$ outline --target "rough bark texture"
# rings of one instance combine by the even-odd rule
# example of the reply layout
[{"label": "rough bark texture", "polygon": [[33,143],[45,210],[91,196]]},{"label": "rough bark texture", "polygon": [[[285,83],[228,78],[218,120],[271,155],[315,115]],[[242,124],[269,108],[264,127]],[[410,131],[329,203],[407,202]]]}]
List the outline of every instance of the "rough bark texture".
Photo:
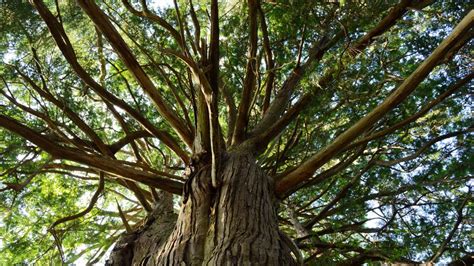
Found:
[{"label": "rough bark texture", "polygon": [[[133,259],[122,263],[118,263],[112,265],[167,265],[296,265],[295,260],[291,254],[291,250],[288,242],[284,235],[279,231],[274,197],[272,180],[256,165],[255,158],[246,154],[234,154],[227,155],[220,170],[220,188],[214,189],[211,184],[210,174],[210,167],[205,167],[197,171],[191,176],[185,189],[181,211],[173,231],[166,242],[161,245],[163,237],[167,233],[161,233],[157,227],[149,226],[137,236],[133,242],[133,254],[124,254]],[[158,216],[154,223],[163,223]],[[116,249],[111,257],[118,253],[120,249]]]},{"label": "rough bark texture", "polygon": [[173,207],[172,194],[161,192],[157,203],[154,207],[153,212],[149,214],[144,225],[140,227],[133,232],[123,234],[121,238],[116,243],[109,258],[106,263],[106,265],[114,266],[137,265],[146,265],[152,254],[157,253],[166,241],[173,230],[175,224],[178,216],[173,211]]}]

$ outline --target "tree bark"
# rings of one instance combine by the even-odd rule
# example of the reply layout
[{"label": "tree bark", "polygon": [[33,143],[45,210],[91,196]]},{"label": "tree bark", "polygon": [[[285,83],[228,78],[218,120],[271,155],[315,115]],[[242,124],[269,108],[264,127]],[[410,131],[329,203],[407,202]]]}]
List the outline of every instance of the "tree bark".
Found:
[{"label": "tree bark", "polygon": [[[133,254],[127,254],[126,261],[116,261],[114,265],[296,265],[296,261],[291,252],[293,250],[288,238],[279,231],[274,193],[273,182],[257,164],[255,158],[248,154],[231,153],[226,155],[222,162],[219,174],[221,182],[218,188],[214,189],[211,184],[211,172],[210,165],[194,171],[185,187],[181,210],[174,228],[166,242],[160,243],[159,237],[154,238],[150,235],[166,235],[166,232],[152,231],[141,232],[133,241]],[[146,236],[150,239],[157,239],[156,243],[141,240]],[[158,217],[153,223],[162,224],[164,220]],[[111,256],[112,259],[116,253],[115,249]]]}]

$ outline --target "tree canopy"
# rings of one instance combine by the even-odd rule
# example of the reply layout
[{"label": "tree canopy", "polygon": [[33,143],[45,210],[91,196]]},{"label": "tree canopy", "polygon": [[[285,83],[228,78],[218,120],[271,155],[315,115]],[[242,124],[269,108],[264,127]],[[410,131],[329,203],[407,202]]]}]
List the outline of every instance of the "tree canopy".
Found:
[{"label": "tree canopy", "polygon": [[212,161],[212,181],[215,186],[222,151],[250,150],[258,165],[273,179],[280,229],[300,251],[303,260],[310,265],[350,264],[377,261],[418,262],[446,262],[473,255],[472,236],[473,105],[472,100],[474,12],[469,1],[390,0],[384,1],[211,0],[176,0],[169,6],[159,5],[160,1],[109,0],[99,1],[77,0],[0,1],[0,241],[0,264],[33,264],[98,262],[125,230],[134,230],[142,226],[162,191],[174,194],[174,209],[178,209],[195,163],[203,156]]}]

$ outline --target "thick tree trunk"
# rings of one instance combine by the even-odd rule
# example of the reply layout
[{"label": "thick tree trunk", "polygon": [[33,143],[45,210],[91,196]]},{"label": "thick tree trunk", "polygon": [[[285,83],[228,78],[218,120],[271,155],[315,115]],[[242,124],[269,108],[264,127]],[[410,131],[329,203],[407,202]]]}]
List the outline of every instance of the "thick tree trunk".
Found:
[{"label": "thick tree trunk", "polygon": [[[162,241],[165,232],[143,230],[133,241],[133,254],[121,261],[113,255],[119,253],[120,249],[116,249],[111,256],[114,265],[266,265],[296,265],[295,260],[291,254],[291,244],[286,236],[279,232],[272,180],[257,166],[253,157],[246,154],[234,154],[228,154],[222,164],[220,175],[220,184],[217,190],[211,187],[210,167],[204,167],[196,171],[190,179],[185,189],[181,211],[173,231],[166,241]],[[153,222],[159,224],[163,223],[160,216]],[[155,242],[140,240],[147,235],[147,239]],[[161,237],[150,237],[150,235],[161,235]]]}]

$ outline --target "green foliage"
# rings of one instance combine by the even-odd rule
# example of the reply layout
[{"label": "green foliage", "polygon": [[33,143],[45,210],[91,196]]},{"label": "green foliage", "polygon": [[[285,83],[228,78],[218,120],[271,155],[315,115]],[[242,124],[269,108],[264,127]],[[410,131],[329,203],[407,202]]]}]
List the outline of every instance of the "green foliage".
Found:
[{"label": "green foliage", "polygon": [[[309,182],[282,202],[279,212],[281,229],[297,240],[306,258],[317,252],[308,265],[329,265],[367,254],[398,262],[401,258],[419,261],[428,260],[450,233],[461,210],[464,217],[441,259],[447,261],[473,252],[472,235],[472,201],[462,204],[472,191],[473,140],[471,131],[438,141],[410,160],[403,161],[432,139],[449,133],[472,129],[472,83],[468,83],[416,121],[369,143],[357,159],[327,178]],[[306,74],[297,87],[292,104],[305,92],[317,92],[311,98],[311,103],[257,158],[260,165],[271,175],[275,176],[295,167],[326,146],[337,136],[379,104],[426,58],[451,31],[458,21],[471,9],[467,1],[439,1],[422,10],[409,10],[400,21],[355,58],[347,55],[350,46],[378,23],[396,1],[340,1],[336,4],[325,1],[282,1],[261,1],[267,24],[275,65],[275,89],[280,89],[298,64],[297,57],[307,60],[309,48],[324,36],[333,36],[342,31],[343,35]],[[116,199],[134,227],[138,227],[146,214],[132,192],[111,175],[93,210],[83,217],[56,226],[59,241],[55,241],[49,229],[57,219],[85,210],[97,188],[98,178],[96,169],[50,156],[32,143],[5,129],[0,125],[0,264],[36,265],[97,261],[124,230],[116,205]],[[121,109],[108,104],[78,77],[62,55],[40,17],[28,1],[0,1],[0,56],[3,62],[0,66],[0,114],[16,120],[66,147],[75,147],[80,140],[89,140],[81,147],[92,154],[94,149],[89,137],[65,112],[65,106],[80,117],[108,146],[116,143],[130,133],[142,130],[141,126]],[[165,100],[179,116],[194,123],[193,90],[185,63],[165,49],[178,50],[180,46],[163,27],[149,20],[132,15],[118,0],[107,0],[100,3]],[[137,110],[155,126],[177,139],[177,135],[157,111],[132,74],[107,41],[99,48],[98,34],[92,22],[73,1],[59,1],[59,14],[54,1],[45,1],[49,9],[60,18],[81,65],[98,83],[101,78],[101,56],[105,58],[105,77],[103,87]],[[220,1],[220,82],[236,104],[241,100],[247,60],[248,36],[247,5],[238,1]],[[407,119],[472,71],[472,39],[460,52],[435,69],[411,96],[366,132],[373,133]],[[140,138],[133,143],[141,151],[138,157],[131,145],[127,145],[116,154],[115,159],[136,163],[148,172],[161,171],[181,176],[186,167],[164,143],[154,138]],[[266,68],[262,40],[264,33],[259,28],[257,89],[250,114],[250,129],[257,123],[263,114]],[[307,238],[298,234],[290,219],[303,224],[320,214],[347,185],[351,188],[314,223]],[[209,33],[208,2],[193,1],[197,19],[201,24],[201,38],[207,42]],[[189,42],[195,34],[188,1],[178,1],[187,29],[186,38]],[[316,177],[357,153],[356,149],[341,152],[316,172]],[[153,11],[179,29],[178,16],[173,8],[160,8],[150,5]],[[219,100],[219,120],[224,133],[228,132],[229,110],[223,95]],[[21,76],[20,71],[64,105],[59,106],[47,101]],[[321,89],[319,83],[327,73],[332,80]],[[27,183],[20,189],[12,189],[12,184]],[[42,118],[27,108],[39,112],[50,120]],[[135,8],[140,9],[139,1],[131,1]],[[395,160],[402,160],[392,165],[383,164]]]}]

